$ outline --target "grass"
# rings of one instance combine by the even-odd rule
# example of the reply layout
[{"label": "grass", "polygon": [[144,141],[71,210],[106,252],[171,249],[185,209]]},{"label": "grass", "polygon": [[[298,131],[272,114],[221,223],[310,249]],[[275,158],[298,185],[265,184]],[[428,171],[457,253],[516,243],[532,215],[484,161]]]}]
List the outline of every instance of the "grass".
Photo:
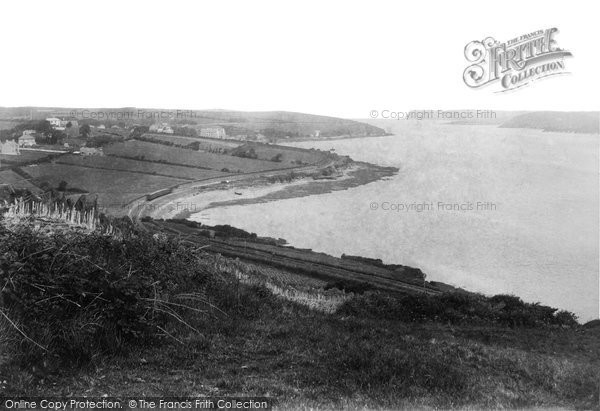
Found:
[{"label": "grass", "polygon": [[240,145],[241,143],[229,141],[221,141],[213,139],[209,139],[200,137],[195,137],[172,135],[146,133],[138,140],[150,140],[165,143],[172,143],[181,146],[187,146],[193,143],[199,143],[199,149],[203,151],[208,151],[218,149],[229,150]]},{"label": "grass", "polygon": [[104,149],[105,153],[114,156],[142,159],[148,161],[162,162],[170,164],[176,164],[222,171],[225,167],[232,172],[256,172],[266,170],[273,170],[283,168],[282,165],[275,162],[241,158],[227,155],[216,154],[192,150],[133,140],[123,143],[119,143],[108,146]]},{"label": "grass", "polygon": [[32,163],[36,162],[41,161],[51,156],[57,154],[43,152],[33,151],[21,151],[19,155],[12,155],[0,154],[0,163],[4,165],[15,165],[28,163]]},{"label": "grass", "polygon": [[87,168],[78,166],[61,164],[40,164],[34,167],[27,167],[23,169],[39,182],[46,181],[53,187],[57,187],[61,181],[66,181],[69,187],[82,189],[93,194],[97,194],[100,206],[118,210],[128,202],[146,194],[167,187],[186,182],[186,180],[170,177],[147,175],[123,171]]},{"label": "grass", "polygon": [[227,174],[219,171],[211,170],[205,170],[196,168],[148,162],[116,157],[94,156],[64,155],[57,162],[63,164],[73,165],[92,168],[96,168],[119,171],[124,171],[155,175],[171,177],[192,180],[199,180],[222,176]]},{"label": "grass", "polygon": [[[279,409],[360,409],[364,408],[407,409],[462,408],[475,409],[541,407],[600,409],[598,396],[600,376],[600,328],[564,327],[535,324],[529,327],[504,325],[487,320],[475,325],[467,321],[441,320],[435,316],[417,321],[395,316],[393,303],[387,300],[383,316],[374,316],[379,306],[371,307],[366,302],[379,300],[369,293],[354,297],[346,295],[346,304],[332,314],[286,298],[285,292],[273,292],[260,281],[238,281],[238,277],[257,278],[257,266],[210,254],[166,237],[153,239],[134,231],[130,237],[117,240],[94,236],[72,235],[43,237],[31,231],[15,232],[0,231],[0,278],[18,299],[3,297],[0,307],[30,338],[50,350],[44,353],[0,317],[0,380],[8,383],[0,388],[0,395],[37,395],[138,396],[261,395],[274,397]],[[176,307],[177,297],[193,295],[199,299],[196,309],[214,307],[210,314],[189,309],[174,309],[170,315],[147,317],[154,307]],[[81,332],[91,322],[105,325],[94,328],[102,340]],[[75,362],[63,354],[82,348],[87,354]],[[106,302],[83,295],[94,291],[100,285]],[[142,333],[140,337],[126,339],[119,327]],[[16,301],[28,301],[35,310],[20,310]],[[120,306],[121,292],[131,303]],[[87,300],[89,309],[74,308]],[[30,284],[30,291],[14,294]],[[65,298],[45,300],[59,293]],[[269,280],[278,277],[268,273]]]},{"label": "grass", "polygon": [[294,166],[292,165],[305,164],[318,164],[326,161],[333,156],[332,155],[322,151],[298,149],[293,147],[288,147],[279,145],[265,144],[247,142],[239,149],[252,149],[259,160],[271,161],[278,155],[280,155],[280,164]]},{"label": "grass", "polygon": [[598,409],[599,335],[590,332],[577,334],[569,330],[546,330],[534,332],[528,329],[453,327],[436,324],[406,324],[395,321],[377,321],[321,314],[283,301],[277,307],[263,309],[258,317],[250,320],[226,322],[204,330],[201,336],[190,336],[181,344],[175,342],[139,350],[123,358],[107,358],[92,368],[39,378],[31,371],[11,368],[15,374],[1,377],[9,380],[8,394],[23,392],[42,394],[85,393],[89,395],[230,395],[267,395],[277,398],[280,408],[388,408],[470,408],[477,409],[560,406],[569,408]]},{"label": "grass", "polygon": [[42,191],[39,189],[24,177],[12,170],[4,170],[0,172],[0,184],[9,184],[15,188],[20,189],[26,189],[32,192],[37,192]]}]

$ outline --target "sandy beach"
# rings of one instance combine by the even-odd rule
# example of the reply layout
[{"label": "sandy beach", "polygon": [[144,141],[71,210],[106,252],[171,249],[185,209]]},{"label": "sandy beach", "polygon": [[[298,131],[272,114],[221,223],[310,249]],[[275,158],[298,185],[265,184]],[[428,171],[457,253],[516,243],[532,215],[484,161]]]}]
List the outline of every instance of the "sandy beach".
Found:
[{"label": "sandy beach", "polygon": [[392,175],[398,170],[393,168],[375,166],[371,164],[357,162],[342,170],[332,179],[315,179],[309,176],[298,178],[289,182],[271,182],[265,178],[257,178],[234,180],[205,182],[178,188],[171,193],[151,201],[140,200],[133,204],[130,214],[139,217],[147,216],[156,219],[164,219],[183,218],[201,222],[207,218],[201,213],[208,209],[217,207],[244,204],[252,204],[278,200],[326,193],[345,189],[369,183]]}]

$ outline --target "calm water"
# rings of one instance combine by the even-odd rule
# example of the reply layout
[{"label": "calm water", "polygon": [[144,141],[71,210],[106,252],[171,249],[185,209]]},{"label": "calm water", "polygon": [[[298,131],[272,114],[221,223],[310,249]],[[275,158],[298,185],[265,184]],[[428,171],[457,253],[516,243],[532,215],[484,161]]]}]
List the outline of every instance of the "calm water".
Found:
[{"label": "calm water", "polygon": [[[491,126],[461,126],[413,122],[398,122],[392,126],[396,136],[379,138],[297,143],[299,147],[327,149],[335,148],[337,153],[350,155],[353,159],[400,167],[400,173],[390,179],[335,193],[259,204],[212,209],[202,214],[212,224],[230,224],[262,235],[286,238],[290,244],[338,255],[344,253],[379,258],[388,263],[397,263],[419,267],[432,279],[487,293],[513,293],[528,301],[537,301],[573,311],[584,321],[598,317],[598,188],[598,136],[551,133],[519,129],[501,129]],[[422,212],[384,210],[395,204],[430,204]],[[464,204],[472,203],[474,209],[465,211],[439,210],[438,202]],[[487,209],[477,210],[477,202],[489,203]]]}]

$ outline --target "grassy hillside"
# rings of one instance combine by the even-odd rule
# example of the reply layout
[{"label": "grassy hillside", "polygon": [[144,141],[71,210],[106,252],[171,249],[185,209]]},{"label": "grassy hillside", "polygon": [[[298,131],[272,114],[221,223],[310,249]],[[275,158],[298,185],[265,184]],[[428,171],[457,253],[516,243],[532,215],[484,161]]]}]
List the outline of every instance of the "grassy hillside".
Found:
[{"label": "grassy hillside", "polygon": [[320,137],[343,136],[377,136],[386,134],[383,129],[357,121],[333,117],[282,111],[256,112],[248,112],[225,110],[194,110],[190,112],[182,112],[178,114],[177,110],[153,109],[141,109],[133,107],[121,108],[92,108],[88,109],[74,108],[57,108],[16,107],[12,108],[0,108],[0,121],[13,122],[23,122],[31,118],[40,120],[51,116],[66,117],[71,117],[74,111],[80,113],[84,110],[96,113],[102,113],[102,118],[92,120],[84,118],[79,114],[73,118],[85,123],[93,124],[116,125],[139,124],[150,125],[158,120],[151,116],[155,113],[167,112],[172,114],[172,118],[159,117],[159,121],[167,121],[173,125],[190,126],[195,128],[221,126],[225,128],[228,135],[249,135],[262,134],[269,138],[304,138],[316,136],[318,130]]},{"label": "grassy hillside", "polygon": [[[153,237],[134,230],[120,238],[67,232],[45,235],[21,225],[9,230],[0,225],[0,281],[6,285],[0,295],[0,382],[0,395],[191,395],[264,395],[274,398],[279,408],[454,408],[561,407],[589,409],[598,408],[598,379],[600,375],[600,329],[577,326],[569,315],[557,316],[552,309],[524,303],[515,297],[424,296],[415,294],[402,299],[379,292],[344,296],[333,311],[287,298],[287,294],[263,279],[261,268],[206,252],[167,236]],[[312,291],[315,301],[320,296],[317,283]],[[404,314],[409,306],[413,315]]]},{"label": "grassy hillside", "polygon": [[560,112],[544,111],[542,112],[530,112],[516,116],[502,123],[499,127],[510,128],[529,128],[540,129],[544,131],[561,132],[586,133],[591,133],[596,134],[600,133],[600,113],[596,112]]},{"label": "grassy hillside", "polygon": [[197,151],[134,140],[130,140],[123,143],[118,143],[107,146],[104,151],[107,155],[126,158],[169,164],[173,164],[219,171],[226,169],[233,172],[244,173],[281,169],[286,167],[275,162],[249,158],[242,158],[234,156],[216,154],[207,152]]}]

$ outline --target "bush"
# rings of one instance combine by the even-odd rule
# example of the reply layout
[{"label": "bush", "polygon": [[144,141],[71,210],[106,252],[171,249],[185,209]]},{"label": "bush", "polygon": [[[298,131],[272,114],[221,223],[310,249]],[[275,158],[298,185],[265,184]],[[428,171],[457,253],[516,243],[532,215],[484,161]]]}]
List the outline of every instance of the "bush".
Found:
[{"label": "bush", "polygon": [[59,358],[62,363],[84,364],[100,354],[125,352],[126,347],[151,343],[161,335],[171,335],[178,326],[196,328],[213,310],[214,305],[205,297],[207,288],[220,285],[198,260],[198,256],[174,240],[155,240],[145,234],[122,240],[96,234],[88,235],[73,233],[45,236],[25,228],[16,232],[0,231],[0,282],[6,285],[0,294],[0,310],[28,337],[12,347],[21,351],[14,354],[29,362],[42,360],[50,356]]},{"label": "bush", "polygon": [[365,282],[361,282],[348,280],[337,280],[339,281],[329,282],[324,288],[325,290],[334,289],[338,289],[348,293],[362,294],[367,291],[372,290],[374,287],[370,284]]},{"label": "bush", "polygon": [[545,326],[564,326],[571,327],[577,325],[576,317],[573,313],[562,311],[556,313],[557,309],[537,304],[526,303],[516,296],[504,295],[499,295],[488,297],[479,294],[454,292],[436,295],[416,294],[408,294],[396,297],[379,293],[370,293],[352,298],[338,309],[338,313],[342,315],[351,315],[359,317],[391,319],[409,322],[422,322],[427,321],[446,322],[456,324],[466,323],[487,324],[498,324],[508,326],[540,327]]}]

